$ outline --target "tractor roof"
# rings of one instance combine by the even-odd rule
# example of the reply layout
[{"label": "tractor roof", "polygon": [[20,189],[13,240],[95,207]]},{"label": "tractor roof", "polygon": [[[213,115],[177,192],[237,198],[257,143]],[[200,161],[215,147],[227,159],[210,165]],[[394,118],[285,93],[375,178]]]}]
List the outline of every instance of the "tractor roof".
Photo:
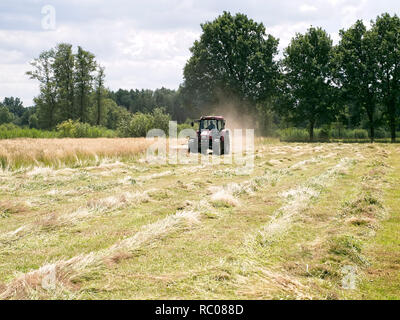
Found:
[{"label": "tractor roof", "polygon": [[221,116],[204,116],[199,119],[201,120],[222,120],[222,121],[225,119]]}]

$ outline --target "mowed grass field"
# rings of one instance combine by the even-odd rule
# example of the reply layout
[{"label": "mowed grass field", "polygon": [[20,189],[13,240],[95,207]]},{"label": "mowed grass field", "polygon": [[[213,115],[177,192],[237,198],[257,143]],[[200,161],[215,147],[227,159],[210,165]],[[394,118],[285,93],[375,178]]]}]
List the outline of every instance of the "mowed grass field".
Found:
[{"label": "mowed grass field", "polygon": [[268,139],[257,139],[254,153],[245,156],[254,158],[254,170],[250,171],[240,165],[209,163],[213,156],[191,156],[202,162],[189,164],[148,164],[143,152],[148,145],[143,139],[75,139],[45,140],[24,139],[0,141],[0,200],[0,299],[400,299],[400,146],[387,144],[286,144]]}]

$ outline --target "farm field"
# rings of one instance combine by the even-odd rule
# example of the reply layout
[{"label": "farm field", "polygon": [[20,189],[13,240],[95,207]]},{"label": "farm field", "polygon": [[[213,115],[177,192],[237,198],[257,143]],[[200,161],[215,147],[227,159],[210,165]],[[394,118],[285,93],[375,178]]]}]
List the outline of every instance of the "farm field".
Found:
[{"label": "farm field", "polygon": [[185,156],[202,160],[192,164],[148,164],[143,152],[147,146],[145,139],[104,139],[4,140],[0,144],[0,299],[400,299],[400,146],[395,144],[281,143],[275,140],[257,138],[254,153],[254,171],[249,171],[239,165],[209,163],[213,156]]}]

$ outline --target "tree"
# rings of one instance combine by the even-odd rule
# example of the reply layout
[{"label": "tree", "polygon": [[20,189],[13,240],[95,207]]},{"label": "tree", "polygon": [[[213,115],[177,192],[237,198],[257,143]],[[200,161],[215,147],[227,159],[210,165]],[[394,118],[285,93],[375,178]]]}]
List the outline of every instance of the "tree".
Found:
[{"label": "tree", "polygon": [[191,96],[194,105],[199,108],[212,104],[216,104],[226,99],[238,99],[241,105],[251,105],[255,111],[255,103],[265,100],[272,95],[278,68],[274,58],[277,53],[278,40],[270,35],[266,35],[264,25],[253,21],[243,14],[238,13],[234,17],[229,12],[225,12],[213,21],[201,25],[202,33],[200,40],[196,41],[190,50],[192,54],[184,69],[184,93]]},{"label": "tree", "polygon": [[68,119],[78,119],[79,116],[77,111],[75,108],[75,96],[74,67],[75,61],[73,53],[71,44],[62,43],[56,46],[55,53],[54,62],[52,65],[54,73],[57,90],[57,97],[60,108],[62,112],[61,122]]},{"label": "tree", "polygon": [[125,108],[117,105],[114,100],[110,99],[105,99],[104,104],[106,105],[107,109],[106,127],[115,130],[123,124],[124,124],[128,123],[132,116],[132,114]]},{"label": "tree", "polygon": [[18,98],[10,97],[5,97],[2,103],[3,106],[7,107],[10,112],[15,116],[17,117],[21,117],[23,114],[25,110],[25,109],[21,100],[17,97]]},{"label": "tree", "polygon": [[[78,107],[78,116],[81,122],[87,122],[87,114],[89,106],[89,95],[92,88],[92,83],[94,79],[93,73],[96,69],[95,56],[91,53],[82,49],[82,47],[78,46],[78,52],[74,57],[75,61],[74,66],[74,79],[76,91],[76,95]],[[104,79],[104,68],[101,72],[101,82],[103,85]]]},{"label": "tree", "polygon": [[104,95],[104,80],[105,76],[104,72],[105,68],[99,65],[97,69],[98,71],[95,81],[96,82],[95,87],[96,85],[95,91],[96,89],[96,107],[97,115],[96,124],[100,126],[102,119],[104,115],[103,105]]},{"label": "tree", "polygon": [[7,107],[0,105],[0,125],[5,123],[9,123],[13,121],[14,119],[14,115],[9,111]]},{"label": "tree", "polygon": [[320,28],[315,28],[311,27],[305,35],[297,34],[286,49],[284,53],[283,66],[283,79],[284,89],[283,91],[288,98],[286,102],[281,104],[282,107],[287,108],[286,112],[290,119],[298,123],[308,121],[308,126],[310,141],[314,140],[314,130],[317,120],[324,118],[329,118],[332,114],[333,88],[331,84],[331,67],[332,41],[327,33]]},{"label": "tree", "polygon": [[[38,108],[36,115],[38,124],[42,128],[52,128],[59,123],[69,119],[87,122],[96,123],[97,117],[92,116],[91,110],[93,106],[95,88],[94,87],[94,72],[96,68],[95,56],[79,46],[76,54],[73,53],[73,49],[71,44],[61,43],[53,49],[42,52],[38,58],[30,64],[35,68],[31,71],[27,72],[31,79],[39,80],[40,86],[40,95],[34,99],[35,103]],[[104,87],[104,70],[101,71],[101,86]],[[29,120],[24,119],[24,124]]]},{"label": "tree", "polygon": [[56,80],[53,66],[55,57],[55,53],[53,49],[42,52],[39,56],[39,58],[35,59],[31,64],[35,70],[27,72],[31,79],[35,79],[39,81],[40,85],[40,95],[35,100],[37,105],[40,105],[40,122],[42,128],[52,128],[55,124],[55,114],[59,106],[56,101],[57,99],[57,91]]},{"label": "tree", "polygon": [[335,64],[335,75],[342,90],[344,99],[355,105],[360,110],[364,110],[367,114],[370,131],[370,138],[373,143],[375,135],[377,100],[377,88],[378,84],[377,80],[378,66],[376,62],[376,56],[373,48],[374,44],[370,34],[361,20],[358,20],[354,25],[347,30],[340,30],[341,39],[338,46],[335,49],[334,66]]},{"label": "tree", "polygon": [[396,142],[396,129],[398,122],[400,95],[400,20],[397,15],[391,16],[387,13],[377,17],[376,21],[372,23],[371,34],[371,40],[374,45],[374,54],[378,64],[377,73],[381,102],[385,107],[385,115],[388,121],[392,142]]}]

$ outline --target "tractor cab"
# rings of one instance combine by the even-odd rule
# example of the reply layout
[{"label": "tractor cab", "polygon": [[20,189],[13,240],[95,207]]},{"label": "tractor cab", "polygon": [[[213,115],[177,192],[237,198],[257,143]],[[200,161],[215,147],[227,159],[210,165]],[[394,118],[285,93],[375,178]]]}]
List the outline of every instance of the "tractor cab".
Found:
[{"label": "tractor cab", "polygon": [[215,129],[219,131],[223,130],[225,127],[225,120],[219,118],[213,117],[206,117],[208,118],[203,118],[199,120],[199,128],[200,132],[204,130],[213,130]]},{"label": "tractor cab", "polygon": [[205,153],[209,150],[212,149],[214,154],[224,154],[229,153],[229,131],[225,127],[225,119],[221,116],[204,116],[190,124],[194,127],[194,123],[200,123],[197,132],[197,139],[192,139],[189,144],[189,152],[200,152]]}]

